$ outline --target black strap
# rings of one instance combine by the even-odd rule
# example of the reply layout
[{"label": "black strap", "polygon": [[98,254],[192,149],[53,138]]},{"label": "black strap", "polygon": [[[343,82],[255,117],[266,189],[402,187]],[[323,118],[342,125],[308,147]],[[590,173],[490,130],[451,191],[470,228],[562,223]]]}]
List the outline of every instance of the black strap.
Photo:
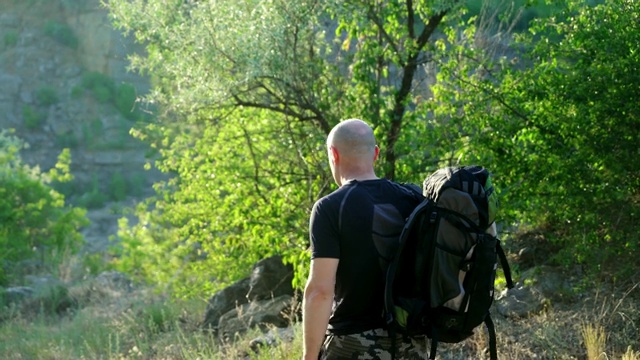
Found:
[{"label": "black strap", "polygon": [[510,289],[514,287],[510,267],[507,260],[505,253],[500,244],[500,243],[499,239],[496,246],[497,254],[498,255],[505,278],[507,287],[508,288]]},{"label": "black strap", "polygon": [[397,333],[395,328],[395,324],[389,324],[388,335],[390,336],[391,340],[391,347],[390,352],[391,356],[391,360],[395,360],[396,346],[396,335]]},{"label": "black strap", "polygon": [[492,319],[490,315],[491,314],[487,314],[484,321],[486,326],[489,333],[489,343],[490,359],[493,360],[497,360],[497,353],[496,336],[495,327]]},{"label": "black strap", "polygon": [[436,327],[432,325],[431,347],[429,355],[429,359],[431,360],[435,360],[437,351],[438,341],[438,331]]}]

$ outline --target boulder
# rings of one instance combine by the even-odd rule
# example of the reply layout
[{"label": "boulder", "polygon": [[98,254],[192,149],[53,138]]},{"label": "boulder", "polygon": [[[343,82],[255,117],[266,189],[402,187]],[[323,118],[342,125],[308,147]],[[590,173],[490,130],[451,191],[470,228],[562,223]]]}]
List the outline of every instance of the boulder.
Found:
[{"label": "boulder", "polygon": [[291,342],[295,340],[295,335],[293,327],[289,326],[285,328],[272,328],[266,333],[256,338],[252,339],[249,343],[250,349],[255,353],[260,353],[261,348],[268,347],[273,347],[277,345],[282,342]]},{"label": "boulder", "polygon": [[498,313],[506,317],[521,318],[525,318],[533,314],[539,313],[543,309],[545,299],[534,288],[522,286],[521,284],[517,284],[517,286],[511,289],[508,289],[502,292],[495,302],[495,306]]},{"label": "boulder", "polygon": [[208,302],[205,312],[205,317],[202,326],[207,329],[217,329],[219,318],[225,313],[241,305],[245,304],[249,301],[246,296],[250,288],[250,278],[246,278],[236,282],[213,295]]},{"label": "boulder", "polygon": [[543,265],[529,269],[521,274],[520,280],[521,282],[530,284],[536,288],[544,297],[551,298],[559,298],[571,292],[569,273],[566,269],[559,267]]},{"label": "boulder", "polygon": [[16,287],[11,287],[4,289],[0,292],[2,294],[3,300],[2,305],[8,306],[9,305],[18,305],[20,304],[29,298],[33,296],[34,291],[31,287],[21,286]]},{"label": "boulder", "polygon": [[247,296],[250,301],[269,299],[283,295],[293,295],[292,281],[293,279],[293,267],[290,265],[284,265],[281,256],[273,256],[268,258],[261,260],[254,265],[252,273],[250,277],[250,289]]},{"label": "boulder", "polygon": [[206,329],[218,330],[219,326],[219,320],[223,314],[231,313],[240,306],[253,302],[267,300],[271,300],[285,295],[292,297],[294,293],[291,283],[293,278],[293,267],[290,265],[284,265],[280,256],[274,256],[258,261],[253,267],[250,277],[240,280],[226,288],[213,295],[209,301],[205,312],[205,316],[202,326]]},{"label": "boulder", "polygon": [[238,335],[243,335],[246,331],[255,327],[260,327],[263,331],[267,331],[271,327],[287,327],[290,323],[289,316],[293,303],[293,297],[289,295],[283,295],[273,299],[249,302],[226,313],[220,317],[218,327],[218,333],[220,338],[224,340],[232,340]]}]

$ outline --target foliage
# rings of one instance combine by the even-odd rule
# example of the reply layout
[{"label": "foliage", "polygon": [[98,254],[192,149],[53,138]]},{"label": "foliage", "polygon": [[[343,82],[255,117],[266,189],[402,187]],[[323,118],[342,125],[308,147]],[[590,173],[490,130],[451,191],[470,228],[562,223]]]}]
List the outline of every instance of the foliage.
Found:
[{"label": "foliage", "polygon": [[136,100],[136,93],[135,88],[130,84],[124,83],[119,85],[118,85],[116,89],[114,102],[116,107],[122,115],[126,118],[130,120],[134,120],[136,116],[136,112],[134,111],[134,107]]},{"label": "foliage", "polygon": [[[327,181],[313,177],[309,165],[318,162],[317,156],[324,156],[311,150],[317,145],[318,135],[305,124],[287,124],[284,119],[266,117],[265,112],[253,111],[254,115],[234,120],[243,122],[241,128],[222,119],[217,126],[203,129],[196,143],[190,144],[192,134],[173,134],[174,144],[183,148],[164,151],[165,157],[174,159],[174,163],[165,165],[167,170],[175,171],[177,175],[165,184],[157,186],[158,195],[154,202],[141,206],[137,212],[140,222],[131,228],[123,218],[119,235],[120,244],[116,248],[116,268],[181,291],[183,295],[212,290],[247,275],[253,264],[266,254],[281,253],[301,265],[296,257],[306,244],[306,234],[299,230],[306,228],[307,213],[299,204],[309,204],[314,198],[318,181]],[[294,191],[300,185],[309,188],[305,193]],[[176,156],[182,151],[186,152],[186,157]],[[297,147],[308,150],[297,152]]]},{"label": "foliage", "polygon": [[43,86],[37,89],[35,93],[35,97],[38,103],[43,106],[48,106],[58,103],[59,99],[56,89],[50,86]]},{"label": "foliage", "polygon": [[112,176],[109,185],[109,190],[111,195],[114,200],[119,201],[124,200],[128,192],[126,179],[124,177],[121,172],[115,172]]},{"label": "foliage", "polygon": [[637,99],[640,94],[638,83],[639,3],[631,1],[609,1],[596,6],[585,6],[580,2],[567,2],[562,15],[537,22],[530,32],[516,37],[515,53],[494,59],[480,56],[492,51],[473,51],[478,42],[473,32],[464,33],[468,46],[458,48],[458,58],[443,63],[434,93],[434,140],[446,141],[457,161],[490,163],[503,187],[502,198],[508,219],[543,228],[561,248],[555,260],[568,264],[581,263],[592,274],[608,268],[629,271],[634,261],[620,260],[638,251],[639,238],[636,229],[640,204],[640,174],[632,159],[638,156],[637,141],[639,135]]},{"label": "foliage", "polygon": [[38,259],[43,267],[56,266],[54,254],[66,251],[75,252],[84,241],[78,229],[87,224],[83,209],[65,206],[64,197],[49,186],[52,181],[64,182],[72,179],[69,172],[70,160],[70,153],[68,149],[62,151],[54,168],[44,174],[37,169],[22,164],[19,154],[24,144],[4,130],[0,135],[0,196],[3,200],[0,204],[0,263],[0,284],[6,284],[19,274],[20,262],[30,259]]},{"label": "foliage", "polygon": [[5,47],[12,47],[16,45],[18,43],[19,35],[17,32],[13,31],[7,31],[3,36],[3,42]]},{"label": "foliage", "polygon": [[23,118],[24,124],[28,129],[32,130],[38,128],[43,123],[45,119],[45,115],[34,109],[28,105],[24,105],[22,109]]},{"label": "foliage", "polygon": [[163,107],[162,123],[135,130],[135,134],[160,150],[159,169],[174,175],[173,180],[157,186],[157,199],[138,211],[139,225],[122,224],[117,262],[120,269],[132,271],[149,280],[181,287],[184,294],[216,287],[245,275],[254,260],[278,252],[298,268],[297,285],[303,284],[308,256],[307,225],[309,209],[315,200],[332,189],[323,141],[330,128],[342,118],[359,117],[372,123],[384,152],[379,168],[387,177],[418,181],[423,163],[429,162],[429,146],[414,141],[428,130],[420,117],[425,115],[425,108],[414,109],[415,101],[424,95],[426,75],[421,67],[430,60],[431,37],[439,26],[448,27],[445,16],[450,10],[454,22],[458,1],[439,1],[432,8],[423,4],[380,6],[367,2],[297,2],[273,1],[224,1],[220,3],[147,1],[112,1],[108,4],[115,23],[147,45],[146,57],[132,56],[133,69],[154,75],[155,89],[147,100]]},{"label": "foliage", "polygon": [[97,143],[104,132],[104,124],[100,118],[95,118],[82,124],[81,129],[83,141],[86,146],[91,149],[95,148]]},{"label": "foliage", "polygon": [[114,80],[110,77],[100,72],[92,71],[90,72],[83,73],[81,83],[84,88],[91,91],[96,100],[102,103],[106,103],[112,100],[116,87]]},{"label": "foliage", "polygon": [[52,38],[57,42],[68,47],[74,49],[78,49],[79,41],[73,30],[70,26],[66,24],[53,21],[47,21],[44,26],[43,30],[44,34]]},{"label": "foliage", "polygon": [[74,130],[68,130],[62,133],[56,134],[56,139],[55,137],[56,144],[60,147],[74,149],[79,145],[79,140]]},{"label": "foliage", "polygon": [[[127,120],[138,120],[141,116],[140,112],[135,108],[136,96],[135,86],[127,83],[116,84],[114,80],[107,75],[100,72],[93,71],[84,73],[82,77],[81,84],[84,89],[89,90],[95,99],[99,102],[105,104],[112,104]],[[79,90],[74,88],[72,93],[78,94]]]},{"label": "foliage", "polygon": [[426,174],[445,164],[482,163],[493,169],[502,190],[504,224],[528,224],[548,230],[562,249],[556,260],[598,265],[611,256],[638,251],[638,236],[632,225],[637,222],[639,176],[631,161],[637,154],[637,83],[638,5],[630,1],[593,6],[579,1],[545,2],[543,11],[553,14],[516,38],[515,48],[507,48],[517,15],[487,10],[469,18],[461,1],[382,3],[365,1],[289,2],[279,0],[263,1],[184,2],[112,0],[108,5],[115,23],[147,46],[146,57],[132,56],[132,68],[154,76],[154,90],[146,100],[161,107],[159,122],[132,132],[159,151],[158,168],[174,177],[156,186],[157,196],[136,211],[138,225],[122,222],[116,252],[117,267],[186,294],[212,290],[245,274],[254,260],[278,252],[297,267],[296,285],[301,286],[305,275],[307,218],[312,202],[333,189],[325,158],[324,137],[338,120],[357,116],[371,123],[382,151],[377,170],[386,178],[419,183]]}]

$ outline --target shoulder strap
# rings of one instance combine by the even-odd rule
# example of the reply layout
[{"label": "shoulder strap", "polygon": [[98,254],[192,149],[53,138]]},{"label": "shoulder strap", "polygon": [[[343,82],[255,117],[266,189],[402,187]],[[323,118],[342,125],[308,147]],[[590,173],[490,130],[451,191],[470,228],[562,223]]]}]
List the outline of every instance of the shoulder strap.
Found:
[{"label": "shoulder strap", "polygon": [[507,259],[505,253],[500,244],[500,240],[498,240],[497,243],[496,248],[497,254],[501,264],[505,278],[507,287],[508,288],[510,289],[514,287],[514,284],[512,278],[510,267]]}]

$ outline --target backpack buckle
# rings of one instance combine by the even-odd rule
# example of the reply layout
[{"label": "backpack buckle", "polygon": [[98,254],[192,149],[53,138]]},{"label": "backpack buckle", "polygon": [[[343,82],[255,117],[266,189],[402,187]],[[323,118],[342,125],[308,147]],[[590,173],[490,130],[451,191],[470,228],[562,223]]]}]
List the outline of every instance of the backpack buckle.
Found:
[{"label": "backpack buckle", "polygon": [[471,261],[463,261],[460,265],[460,270],[464,272],[469,272],[473,267],[473,262]]},{"label": "backpack buckle", "polygon": [[436,222],[438,214],[435,211],[430,214],[429,222],[432,224],[434,224]]}]

